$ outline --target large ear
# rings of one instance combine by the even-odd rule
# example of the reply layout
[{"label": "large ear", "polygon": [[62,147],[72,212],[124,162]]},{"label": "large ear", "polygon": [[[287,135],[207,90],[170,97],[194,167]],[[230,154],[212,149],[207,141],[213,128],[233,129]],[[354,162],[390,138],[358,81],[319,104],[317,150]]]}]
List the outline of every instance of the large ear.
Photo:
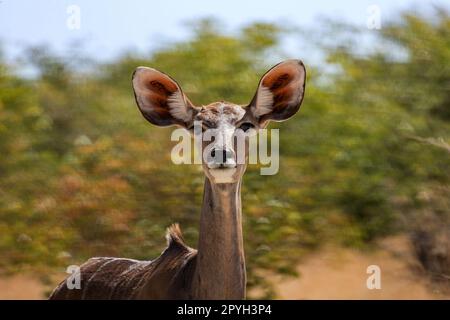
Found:
[{"label": "large ear", "polygon": [[267,122],[271,120],[276,121],[282,121],[286,120],[295,114],[299,109],[304,96],[306,71],[302,61],[298,60],[287,60],[276,65],[264,74],[259,83],[257,91],[252,101],[248,107],[248,111],[255,120],[259,122],[260,126],[264,127]]},{"label": "large ear", "polygon": [[138,67],[133,74],[132,81],[136,102],[141,112],[146,119],[153,124],[160,126],[166,126],[176,124],[185,127],[190,127],[193,121],[193,118],[197,110],[183,93],[179,85],[169,76],[155,69],[146,67]]}]

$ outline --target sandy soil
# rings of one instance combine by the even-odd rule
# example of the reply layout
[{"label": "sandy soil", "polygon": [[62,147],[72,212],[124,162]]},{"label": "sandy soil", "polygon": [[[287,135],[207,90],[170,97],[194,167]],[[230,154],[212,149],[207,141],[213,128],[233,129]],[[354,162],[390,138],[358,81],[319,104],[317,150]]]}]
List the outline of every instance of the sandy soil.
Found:
[{"label": "sandy soil", "polygon": [[[277,290],[279,299],[450,299],[450,295],[444,295],[432,287],[425,278],[419,275],[412,267],[413,260],[405,237],[396,237],[387,239],[381,243],[381,248],[370,252],[363,252],[345,248],[338,248],[328,247],[308,256],[297,267],[301,277],[284,279],[277,276],[271,278]],[[44,299],[48,288],[41,284],[37,279],[30,275],[17,275],[7,278],[0,278],[0,299]],[[367,290],[366,283],[368,275],[366,271],[368,265],[378,265],[381,270],[381,289]]]},{"label": "sandy soil", "polygon": [[0,300],[23,299],[28,299],[32,300],[43,299],[45,296],[46,288],[39,280],[34,277],[30,275],[15,275],[10,277],[4,277],[0,278]]},{"label": "sandy soil", "polygon": [[[313,254],[297,267],[300,277],[295,279],[290,278],[285,280],[279,277],[275,278],[278,296],[281,299],[450,299],[450,295],[445,295],[429,283],[427,279],[414,269],[414,261],[405,237],[389,238],[381,244],[382,248],[369,253],[364,253],[356,250],[330,247]],[[366,273],[368,265],[379,265],[381,272],[381,289],[368,289],[366,284],[367,278],[371,275]]]}]

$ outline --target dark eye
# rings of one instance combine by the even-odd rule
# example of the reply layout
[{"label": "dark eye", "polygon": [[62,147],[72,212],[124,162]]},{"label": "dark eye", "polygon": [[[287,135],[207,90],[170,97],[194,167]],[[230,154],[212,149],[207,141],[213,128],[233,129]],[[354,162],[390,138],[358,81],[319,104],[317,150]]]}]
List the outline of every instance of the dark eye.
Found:
[{"label": "dark eye", "polygon": [[187,130],[194,131],[192,132],[199,133],[198,129],[201,129],[201,132],[204,132],[209,129],[209,127],[203,123],[200,126],[196,125],[198,126],[194,125],[190,126]]},{"label": "dark eye", "polygon": [[203,123],[202,126],[202,132],[204,132],[210,129],[210,126],[207,124]]},{"label": "dark eye", "polygon": [[254,125],[251,123],[245,122],[247,123],[242,123],[239,128],[245,132],[249,130],[250,129],[254,128]]}]

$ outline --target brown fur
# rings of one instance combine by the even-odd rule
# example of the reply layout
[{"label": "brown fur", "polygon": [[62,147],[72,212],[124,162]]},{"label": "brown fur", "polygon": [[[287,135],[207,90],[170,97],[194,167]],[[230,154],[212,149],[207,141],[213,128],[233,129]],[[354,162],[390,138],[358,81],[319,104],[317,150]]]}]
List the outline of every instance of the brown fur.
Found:
[{"label": "brown fur", "polygon": [[167,232],[168,246],[158,258],[152,261],[141,261],[128,259],[104,257],[92,258],[81,266],[81,289],[68,289],[65,280],[60,283],[50,296],[50,300],[71,299],[154,299],[188,298],[185,288],[190,285],[185,274],[189,272],[189,267],[196,262],[197,251],[187,246],[184,242],[179,226],[175,224],[170,227]]},{"label": "brown fur", "polygon": [[[198,252],[185,244],[178,225],[171,226],[167,233],[168,247],[158,258],[152,261],[141,261],[118,258],[92,258],[81,266],[81,289],[69,290],[64,280],[53,292],[49,299],[244,299],[246,290],[246,276],[242,227],[241,199],[240,192],[242,176],[246,168],[246,163],[236,163],[234,157],[236,156],[233,135],[242,124],[251,125],[256,128],[264,128],[269,120],[282,121],[287,119],[298,111],[303,98],[306,72],[300,60],[288,60],[273,67],[262,78],[252,102],[246,107],[222,101],[213,103],[205,107],[195,107],[186,97],[177,83],[167,75],[152,68],[138,67],[133,75],[133,87],[137,104],[142,114],[150,122],[158,126],[179,125],[187,129],[191,129],[195,120],[203,121],[203,125],[221,132],[216,137],[213,147],[228,154],[227,162],[217,163],[203,161],[202,165],[206,176],[199,232]],[[224,167],[233,172],[227,177],[223,178],[221,171]],[[248,140],[244,157],[248,158]],[[203,140],[202,153],[208,142]]]}]

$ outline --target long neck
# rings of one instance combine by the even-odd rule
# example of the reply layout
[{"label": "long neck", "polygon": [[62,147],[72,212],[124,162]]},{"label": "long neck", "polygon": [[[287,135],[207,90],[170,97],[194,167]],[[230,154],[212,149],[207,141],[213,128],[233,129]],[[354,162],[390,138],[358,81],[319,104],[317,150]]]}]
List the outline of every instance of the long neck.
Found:
[{"label": "long neck", "polygon": [[241,203],[240,190],[241,182],[226,184],[212,184],[206,177],[201,215],[197,261],[193,280],[194,298],[201,299],[245,299],[246,278],[241,217]]}]

